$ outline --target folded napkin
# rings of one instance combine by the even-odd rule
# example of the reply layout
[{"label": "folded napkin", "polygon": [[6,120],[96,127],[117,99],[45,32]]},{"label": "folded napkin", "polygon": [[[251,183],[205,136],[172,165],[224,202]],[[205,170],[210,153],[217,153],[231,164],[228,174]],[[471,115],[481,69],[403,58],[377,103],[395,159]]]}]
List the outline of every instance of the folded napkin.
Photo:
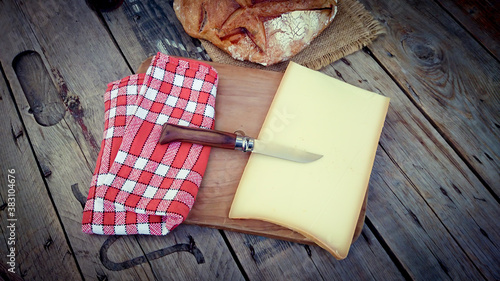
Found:
[{"label": "folded napkin", "polygon": [[165,145],[158,144],[163,123],[167,123],[212,129],[214,125],[215,101],[218,78],[216,70],[209,65],[196,61],[174,58],[159,52],[153,59],[146,74],[138,74],[129,76],[109,84],[104,97],[105,103],[105,121],[103,138],[82,220],[82,230],[86,233],[113,235],[141,234],[164,235],[184,221],[193,205],[207,164],[210,147],[193,144],[176,142]]}]

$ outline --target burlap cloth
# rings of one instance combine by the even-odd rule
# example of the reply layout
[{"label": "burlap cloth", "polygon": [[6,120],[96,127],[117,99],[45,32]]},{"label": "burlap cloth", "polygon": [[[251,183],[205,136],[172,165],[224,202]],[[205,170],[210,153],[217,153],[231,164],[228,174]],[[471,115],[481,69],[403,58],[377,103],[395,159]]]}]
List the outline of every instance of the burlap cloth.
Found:
[{"label": "burlap cloth", "polygon": [[[290,60],[315,70],[320,69],[345,56],[355,52],[372,42],[379,34],[383,33],[383,28],[379,22],[375,20],[362,4],[355,0],[341,0],[339,3],[338,12],[331,25],[324,30],[311,44]],[[201,40],[203,46],[212,60],[220,63],[278,71],[285,71],[288,61],[265,67],[254,63],[238,61],[206,40]]]}]

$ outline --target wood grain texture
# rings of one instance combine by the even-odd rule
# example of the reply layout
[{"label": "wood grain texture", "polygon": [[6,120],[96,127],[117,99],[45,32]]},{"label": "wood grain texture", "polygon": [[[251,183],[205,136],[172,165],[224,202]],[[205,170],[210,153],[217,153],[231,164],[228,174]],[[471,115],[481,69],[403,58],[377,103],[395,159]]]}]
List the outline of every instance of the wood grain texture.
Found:
[{"label": "wood grain texture", "polygon": [[[2,278],[2,280],[17,281],[23,281],[24,279],[20,276],[14,272],[15,273],[10,272],[9,269],[10,269],[9,265],[2,263],[0,263],[0,278]],[[7,253],[7,249],[6,248],[4,252]],[[3,246],[2,249],[3,251]]]},{"label": "wood grain texture", "polygon": [[[2,2],[2,26],[8,27],[4,38],[10,39],[0,43],[2,50],[8,50],[0,54],[2,65],[11,66],[14,56],[26,50],[32,50],[40,54],[42,61],[56,83],[60,95],[64,96],[63,101],[72,96],[65,105],[68,113],[59,123],[49,127],[40,126],[29,112],[29,106],[14,71],[10,66],[6,70],[6,76],[13,88],[15,98],[28,132],[32,137],[32,142],[36,156],[43,170],[51,174],[46,180],[49,190],[59,213],[77,260],[85,279],[104,279],[135,280],[154,279],[155,272],[164,270],[165,265],[158,263],[152,267],[142,249],[149,241],[138,242],[134,237],[125,237],[119,241],[123,246],[106,250],[111,263],[103,263],[99,253],[110,244],[107,237],[82,234],[81,227],[82,206],[73,193],[82,193],[86,196],[102,133],[103,121],[103,104],[102,97],[107,83],[130,74],[128,67],[95,14],[83,2],[47,1],[18,6],[14,1]],[[223,241],[220,236],[209,236],[200,234],[197,244],[212,243],[214,239]],[[232,261],[232,256],[228,253],[223,255],[227,270],[240,271]],[[132,263],[125,263],[132,266],[107,267],[116,264],[112,262],[137,258],[146,262]],[[222,250],[210,247],[203,255],[209,256]],[[69,23],[77,23],[68,28],[61,28]],[[154,239],[162,240],[162,236]],[[217,234],[217,230],[210,230]]]},{"label": "wood grain texture", "polygon": [[[446,227],[440,223],[438,218],[432,216],[432,211],[414,188],[415,183],[407,180],[404,174],[395,174],[394,171],[398,169],[386,154],[377,158],[380,167],[374,172],[374,180],[381,176],[386,180],[375,180],[370,197],[372,205],[368,209],[369,218],[382,233],[391,248],[397,256],[412,279],[431,280],[451,280],[463,278],[471,280],[478,280],[482,278],[481,274],[467,256],[453,240]],[[402,204],[397,204],[395,198],[402,200]],[[427,271],[426,268],[433,268]],[[388,178],[393,179],[388,182]]]},{"label": "wood grain texture", "polygon": [[412,101],[432,122],[448,142],[487,184],[498,200],[500,193],[500,142],[500,116],[498,112],[500,104],[500,62],[494,58],[433,1],[426,1],[412,6],[412,2],[400,1],[370,1],[362,0],[366,7],[380,20],[386,25],[387,33],[383,40],[378,40],[372,45],[373,53]]},{"label": "wood grain texture", "polygon": [[[118,10],[107,13],[103,13],[104,18],[109,25],[110,30],[120,46],[134,45],[138,47],[131,50],[133,53],[126,56],[131,66],[135,69],[145,58],[155,54],[159,51],[166,54],[203,60],[208,60],[210,59],[206,53],[198,40],[192,38],[185,33],[182,26],[178,20],[172,7],[173,0],[165,1],[142,1],[134,0],[125,2]],[[134,33],[134,37],[129,35]],[[154,38],[154,42],[150,41]]]},{"label": "wood grain texture", "polygon": [[48,276],[57,276],[62,279],[73,280],[81,280],[81,276],[70,245],[66,239],[64,231],[55,209],[47,192],[45,184],[31,149],[28,136],[19,117],[4,76],[0,76],[0,110],[3,119],[0,123],[0,176],[1,180],[0,199],[0,223],[2,242],[2,256],[0,260],[3,266],[12,259],[7,255],[14,255],[15,261],[9,268],[13,265],[15,273],[26,280],[32,280],[41,275]]},{"label": "wood grain texture", "polygon": [[[225,280],[374,280],[498,280],[500,259],[498,180],[499,76],[499,60],[493,49],[498,36],[492,35],[493,44],[478,33],[496,27],[495,2],[446,0],[426,1],[396,1],[362,0],[363,4],[385,25],[387,32],[365,50],[369,53],[358,52],[323,69],[325,73],[354,85],[391,97],[391,103],[370,182],[367,216],[367,224],[345,260],[337,261],[319,247],[184,224],[165,237],[133,236],[88,236],[80,232],[81,209],[102,134],[102,97],[107,83],[129,74],[148,56],[160,51],[187,57],[207,59],[198,42],[186,37],[172,16],[171,1],[127,0],[121,8],[98,17],[85,6],[85,1],[0,1],[0,65],[19,112],[18,117],[0,126],[2,134],[0,174],[4,178],[6,164],[17,163],[22,167],[22,216],[32,216],[31,225],[23,217],[22,244],[26,243],[18,257],[23,259],[19,273],[26,279],[54,278],[54,271],[59,279],[122,280],[220,279]],[[64,103],[65,117],[51,126],[41,126],[36,120],[13,66],[14,58],[24,50],[39,53],[44,69],[38,61],[33,67],[39,70],[46,69]],[[227,168],[243,170],[245,161],[230,154],[213,153],[228,166],[205,173],[217,175],[213,180],[223,184],[238,184],[224,172]],[[243,97],[235,86],[226,101],[218,98],[217,111]],[[0,234],[5,240],[5,190],[0,192]],[[259,107],[260,96],[244,100],[248,107],[246,114]],[[35,73],[25,72],[39,81],[42,90],[52,86]],[[4,109],[5,95],[1,92],[0,105],[3,116],[13,115]],[[260,129],[245,123],[244,131],[249,134]],[[38,94],[42,101],[55,97],[48,93]],[[234,123],[226,121],[224,130],[235,130]],[[66,245],[75,251],[64,256]],[[0,267],[0,279],[5,277],[5,267]],[[2,255],[7,249],[5,242],[0,244]],[[34,197],[23,192],[37,190]],[[75,265],[80,268],[82,276],[75,271]],[[58,226],[66,236],[61,238]],[[45,205],[47,196],[53,200]]]},{"label": "wood grain texture", "polygon": [[[241,263],[248,275],[250,280],[292,280],[296,279],[305,280],[322,280],[321,272],[315,267],[313,260],[308,256],[308,252],[312,247],[317,251],[325,251],[323,250],[318,250],[316,246],[308,246],[281,240],[271,239],[265,238],[260,236],[241,234],[233,232],[227,232],[227,236],[233,247]],[[344,281],[346,277],[341,275]],[[332,267],[332,263],[328,266]],[[361,270],[366,272],[366,269]]]},{"label": "wood grain texture", "polygon": [[158,258],[153,258],[149,260],[153,268],[155,277],[159,280],[244,280],[244,276],[238,267],[232,256],[227,244],[221,237],[219,231],[208,228],[189,225],[180,225],[171,233],[161,239],[149,236],[141,236],[137,237],[138,241],[143,245],[143,252],[148,253],[171,247],[174,245],[187,245],[187,251],[180,251],[174,254]]},{"label": "wood grain texture", "polygon": [[482,0],[438,0],[439,3],[463,26],[470,32],[473,37],[477,40],[495,56],[497,60],[500,60],[500,22],[497,17],[500,13],[500,2],[493,0],[486,1]]},{"label": "wood grain texture", "polygon": [[358,239],[353,245],[347,258],[340,261],[336,260],[331,254],[316,246],[296,244],[285,241],[265,238],[251,235],[242,235],[232,232],[227,232],[228,237],[238,257],[249,276],[249,280],[403,280],[404,276],[398,269],[391,259],[386,255],[385,250],[377,241],[370,229],[365,228]]},{"label": "wood grain texture", "polygon": [[[69,124],[79,127],[70,114],[66,115],[64,119],[52,126],[42,126],[38,124],[30,112],[28,103],[19,81],[11,65],[17,54],[30,49],[40,54],[54,52],[58,51],[51,48],[52,44],[43,46],[38,43],[48,43],[38,41],[29,25],[25,24],[29,15],[28,11],[21,11],[14,1],[0,2],[0,9],[2,25],[6,27],[6,38],[11,39],[0,41],[0,48],[5,51],[0,53],[0,62],[6,66],[5,74],[10,85],[28,135],[42,173],[46,176],[47,191],[54,203],[59,214],[77,262],[85,279],[120,278],[137,279],[152,278],[153,274],[149,265],[144,265],[120,272],[114,272],[107,269],[103,266],[99,258],[99,251],[106,238],[102,236],[91,236],[83,234],[81,230],[81,222],[82,206],[75,198],[70,186],[87,187],[91,176],[91,164],[87,160],[82,150],[82,146],[75,139],[80,132],[71,130]],[[35,18],[44,19],[44,12],[50,14],[59,11],[64,8],[54,2],[46,1],[47,7],[34,7],[36,12]],[[117,250],[121,256],[136,256],[142,253],[137,243],[129,238],[126,246]],[[55,69],[59,66],[53,62],[48,62],[46,57],[41,55],[46,69]],[[51,42],[50,35],[63,37],[64,33],[51,32],[48,28],[44,39]],[[61,58],[70,56],[72,51],[64,47],[60,52]],[[74,75],[84,80],[86,75],[81,75],[81,69],[77,68]],[[66,60],[71,64],[77,61]],[[57,25],[56,20],[50,22]],[[60,90],[62,85],[56,84]],[[70,53],[63,54],[62,50]],[[86,143],[85,138],[81,139]]]},{"label": "wood grain texture", "polygon": [[[500,227],[499,222],[490,218],[500,216],[500,207],[495,199],[466,164],[446,142],[439,133],[404,94],[393,80],[386,76],[382,68],[364,52],[359,52],[338,61],[322,71],[352,84],[384,95],[392,99],[380,140],[381,150],[376,159],[370,183],[367,217],[382,235],[387,244],[408,269],[409,274],[419,279],[427,274],[444,277],[448,276],[487,276],[491,279],[498,278],[500,272],[496,266],[500,261],[500,236],[496,230]],[[426,268],[434,268],[427,272]]]}]

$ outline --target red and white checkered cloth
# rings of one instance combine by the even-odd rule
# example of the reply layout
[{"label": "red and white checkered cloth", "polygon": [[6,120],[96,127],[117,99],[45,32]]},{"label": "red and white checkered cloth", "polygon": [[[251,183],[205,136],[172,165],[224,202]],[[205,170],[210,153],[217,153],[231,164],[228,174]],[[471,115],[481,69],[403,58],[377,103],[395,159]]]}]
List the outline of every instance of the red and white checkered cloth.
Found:
[{"label": "red and white checkered cloth", "polygon": [[109,84],[105,96],[105,122],[103,138],[87,201],[83,211],[82,230],[86,233],[114,235],[141,234],[164,235],[184,221],[193,205],[207,164],[210,147],[187,143],[176,142],[165,145],[158,144],[163,123],[167,123],[212,129],[214,124],[215,101],[218,78],[215,69],[206,64],[195,61],[175,58],[159,53],[153,59],[147,73],[132,75]]}]

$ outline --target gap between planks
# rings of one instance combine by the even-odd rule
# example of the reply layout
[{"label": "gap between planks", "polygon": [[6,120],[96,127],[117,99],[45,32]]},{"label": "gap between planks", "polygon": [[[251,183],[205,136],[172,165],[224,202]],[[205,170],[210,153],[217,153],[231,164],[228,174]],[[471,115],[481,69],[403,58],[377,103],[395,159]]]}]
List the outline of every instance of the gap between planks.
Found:
[{"label": "gap between planks", "polygon": [[62,229],[62,233],[64,236],[65,242],[67,246],[71,252],[71,256],[73,259],[78,270],[78,273],[82,279],[84,279],[83,274],[77,259],[74,254],[74,251],[66,230],[59,213],[49,188],[42,168],[38,158],[35,152],[30,136],[23,119],[14,94],[9,80],[4,70],[2,63],[0,61],[0,69],[1,77],[5,82],[11,101],[12,100],[16,115],[22,127],[24,137],[26,137],[27,142],[29,146],[29,152],[33,155],[40,177],[41,178],[46,192],[57,217],[57,221]]},{"label": "gap between planks", "polygon": [[383,69],[385,74],[389,77],[406,96],[409,100],[439,134],[443,138],[446,143],[453,151],[464,163],[467,167],[477,178],[483,185],[493,198],[500,204],[500,200],[499,196],[495,193],[493,189],[480,174],[474,167],[466,157],[457,147],[436,123],[430,116],[429,114],[425,112],[421,106],[419,106],[415,99],[412,96],[399,82],[391,73],[387,68],[368,47],[364,47],[363,51],[375,60],[376,63]]}]

